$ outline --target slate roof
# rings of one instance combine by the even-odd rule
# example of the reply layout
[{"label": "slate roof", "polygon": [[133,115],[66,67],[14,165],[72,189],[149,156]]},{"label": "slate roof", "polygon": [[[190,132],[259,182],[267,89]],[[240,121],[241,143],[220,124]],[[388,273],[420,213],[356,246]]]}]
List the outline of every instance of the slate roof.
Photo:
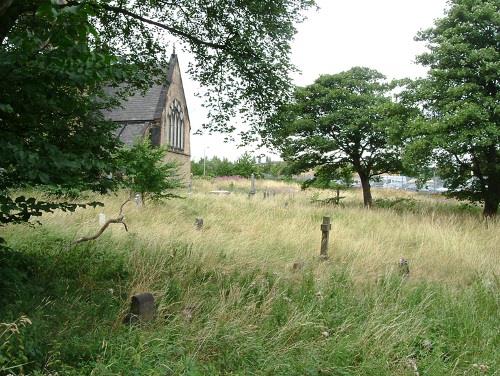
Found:
[{"label": "slate roof", "polygon": [[[124,100],[121,104],[113,109],[104,111],[103,114],[106,119],[118,122],[129,122],[150,121],[160,119],[169,86],[173,76],[173,70],[178,63],[177,56],[174,51],[170,59],[165,82],[162,84],[155,84],[143,94],[137,93]],[[104,87],[106,94],[111,95],[117,92],[118,88]]]},{"label": "slate roof", "polygon": [[142,123],[126,123],[122,126],[116,131],[116,136],[125,144],[131,146],[139,139],[143,138],[146,128],[147,130],[147,124],[140,122]]},{"label": "slate roof", "polygon": [[[106,119],[118,122],[133,121],[151,121],[160,118],[165,101],[165,97],[168,89],[169,83],[166,83],[162,85],[155,84],[142,95],[141,93],[136,93],[122,102],[121,105],[111,110],[108,110],[103,113]],[[117,92],[118,88],[108,87],[104,89],[108,95],[112,95]]]}]

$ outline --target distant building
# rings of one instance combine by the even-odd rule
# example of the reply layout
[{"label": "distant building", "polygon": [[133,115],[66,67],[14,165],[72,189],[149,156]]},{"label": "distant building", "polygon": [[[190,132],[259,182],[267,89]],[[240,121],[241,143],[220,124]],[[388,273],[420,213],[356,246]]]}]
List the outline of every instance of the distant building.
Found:
[{"label": "distant building", "polygon": [[[128,145],[132,145],[136,140],[145,137],[149,137],[153,145],[167,147],[167,160],[177,162],[179,166],[179,171],[183,178],[187,179],[190,175],[190,122],[178,59],[175,53],[171,55],[165,81],[161,84],[155,84],[142,95],[138,93],[128,98],[121,103],[121,107],[117,107],[104,113],[104,117],[119,124],[117,135],[121,141]],[[109,87],[106,92],[112,95],[117,89]]]}]

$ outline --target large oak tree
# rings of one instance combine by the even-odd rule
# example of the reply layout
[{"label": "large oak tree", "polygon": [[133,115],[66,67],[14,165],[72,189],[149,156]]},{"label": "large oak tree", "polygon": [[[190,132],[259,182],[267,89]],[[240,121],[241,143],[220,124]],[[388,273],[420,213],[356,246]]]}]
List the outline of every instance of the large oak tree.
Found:
[{"label": "large oak tree", "polygon": [[499,92],[500,76],[500,3],[496,0],[452,0],[445,17],[436,21],[435,26],[420,33],[417,39],[426,42],[430,51],[418,56],[418,62],[429,68],[428,77],[413,83],[405,94],[407,100],[421,110],[421,115],[409,130],[410,145],[406,148],[405,159],[410,167],[423,176],[433,167],[444,180],[451,196],[484,204],[484,216],[493,216],[497,214],[500,201],[500,96]]},{"label": "large oak tree", "polygon": [[296,172],[314,169],[320,169],[319,173],[323,176],[330,174],[333,179],[339,169],[352,168],[359,176],[363,190],[364,206],[372,206],[370,179],[384,173],[400,171],[400,150],[397,144],[397,135],[408,115],[405,109],[393,101],[391,94],[394,86],[386,81],[382,74],[369,68],[356,67],[347,71],[332,75],[322,75],[311,85],[296,90],[294,100],[282,108],[263,133],[264,139],[280,151],[282,156]]}]

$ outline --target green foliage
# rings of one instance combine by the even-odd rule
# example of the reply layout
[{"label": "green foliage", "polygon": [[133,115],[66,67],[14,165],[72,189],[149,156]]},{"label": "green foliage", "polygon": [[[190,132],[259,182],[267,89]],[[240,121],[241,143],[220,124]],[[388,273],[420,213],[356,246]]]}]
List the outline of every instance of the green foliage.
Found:
[{"label": "green foliage", "polygon": [[[116,126],[103,120],[100,110],[112,104],[102,94],[103,82],[120,82],[127,78],[133,79],[133,71],[127,63],[108,53],[100,42],[89,43],[89,36],[95,30],[89,22],[90,12],[86,6],[75,9],[57,7],[49,1],[27,1],[13,3],[0,17],[0,38],[3,42],[0,46],[0,97],[3,104],[0,109],[0,192],[2,224],[29,220],[31,216],[58,209],[73,210],[77,207],[71,203],[56,201],[44,202],[29,198],[14,198],[11,190],[31,186],[57,186],[62,192],[73,189],[105,192],[115,187],[115,181],[106,177],[116,169],[112,156],[120,142],[112,135]],[[36,11],[27,16],[28,9]]]},{"label": "green foliage", "polygon": [[243,153],[234,163],[225,158],[221,159],[215,156],[211,159],[195,161],[191,161],[191,169],[194,176],[203,176],[204,170],[206,176],[216,177],[231,176],[235,176],[250,177],[252,173],[256,176],[263,176],[275,178],[280,178],[288,174],[286,162],[272,161],[268,158],[264,163],[256,161],[255,157],[254,157],[248,153]]},{"label": "green foliage", "polygon": [[18,319],[11,323],[6,323],[0,322],[0,371],[5,372],[9,371],[12,375],[13,372],[20,374],[23,374],[23,368],[29,361],[26,353],[23,335],[25,327],[32,324],[29,318],[25,316],[18,317]]},{"label": "green foliage", "polygon": [[416,212],[418,206],[418,202],[414,199],[408,198],[403,198],[387,199],[382,198],[374,200],[377,207],[391,209],[399,213],[412,212]]},{"label": "green foliage", "polygon": [[14,224],[27,222],[32,217],[38,217],[47,212],[53,213],[56,210],[68,211],[72,212],[79,208],[102,206],[102,204],[97,202],[93,202],[86,204],[79,204],[64,202],[49,202],[36,199],[32,197],[19,196],[14,199],[8,196],[0,195],[0,227],[10,223]]},{"label": "green foliage", "polygon": [[123,185],[132,192],[139,192],[144,203],[148,198],[155,200],[180,197],[168,191],[181,187],[182,185],[177,174],[177,167],[175,163],[171,162],[166,162],[166,156],[167,150],[159,147],[153,147],[148,139],[135,143],[132,148],[123,148],[119,153],[118,158],[121,164],[121,169]]},{"label": "green foliage", "polygon": [[351,187],[353,183],[353,172],[352,167],[348,166],[341,168],[333,168],[330,166],[320,166],[315,172],[313,178],[306,181],[302,183],[302,190],[311,187],[325,189],[345,189]]},{"label": "green foliage", "polygon": [[498,42],[498,30],[500,26],[500,3],[495,0],[452,0],[444,18],[437,20],[434,27],[419,33],[418,40],[427,42],[429,52],[418,56],[418,62],[429,68],[428,77],[410,84],[403,98],[423,111],[408,130],[409,144],[405,152],[406,164],[424,179],[435,165],[438,175],[445,180],[449,194],[460,199],[484,203],[484,215],[496,215],[500,199],[500,133],[498,107],[499,94],[500,54]]},{"label": "green foliage", "polygon": [[397,142],[399,131],[406,121],[408,114],[403,107],[392,100],[390,94],[396,84],[387,84],[382,74],[369,68],[355,67],[348,71],[332,75],[322,75],[313,84],[303,88],[297,88],[293,102],[283,107],[262,134],[264,139],[278,149],[285,160],[290,163],[292,169],[296,171],[306,171],[319,168],[324,177],[331,173],[330,181],[335,179],[334,173],[339,169],[351,168],[359,174],[364,188],[365,205],[371,205],[371,196],[369,192],[369,179],[383,173],[401,171],[400,152]]},{"label": "green foliage", "polygon": [[248,178],[253,174],[257,174],[257,167],[255,159],[248,153],[244,153],[236,162],[234,167],[234,171],[235,175],[236,175]]},{"label": "green foliage", "polygon": [[193,160],[191,163],[191,170],[194,176],[202,176],[204,175],[213,177],[222,176],[232,176],[236,175],[235,170],[235,163],[230,161],[226,158],[221,159],[215,156],[211,159],[200,159],[198,162]]},{"label": "green foliage", "polygon": [[[116,125],[103,119],[102,111],[117,105],[120,100],[132,92],[145,89],[162,78],[169,53],[165,48],[165,40],[176,38],[185,50],[195,56],[189,72],[204,88],[212,129],[228,130],[237,110],[243,117],[257,115],[265,117],[290,89],[288,74],[292,67],[289,61],[290,41],[303,11],[313,5],[313,0],[243,1],[236,3],[218,0],[207,6],[205,1],[181,0],[166,6],[163,1],[138,0],[132,3],[102,0],[82,1],[25,0],[19,1],[3,1],[0,10],[0,149],[0,195],[3,201],[8,201],[14,188],[29,186],[50,185],[66,192],[70,190],[106,192],[117,187],[119,180],[106,178],[111,174],[117,176],[117,162],[114,157],[121,144],[115,134]],[[108,98],[102,89],[106,86],[118,87],[118,98]],[[44,210],[40,205],[35,210]]]}]

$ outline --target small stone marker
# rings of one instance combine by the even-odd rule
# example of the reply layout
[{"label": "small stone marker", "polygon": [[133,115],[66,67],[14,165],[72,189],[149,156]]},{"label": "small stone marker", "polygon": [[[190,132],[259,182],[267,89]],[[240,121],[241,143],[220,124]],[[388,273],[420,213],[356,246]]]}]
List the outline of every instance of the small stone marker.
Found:
[{"label": "small stone marker", "polygon": [[99,225],[102,226],[106,223],[106,215],[104,213],[100,213],[98,217]]},{"label": "small stone marker", "polygon": [[128,324],[132,324],[138,322],[143,322],[150,321],[153,319],[155,312],[155,303],[154,298],[152,294],[147,292],[138,294],[132,296],[131,300],[131,304],[130,313],[125,317],[124,322]]},{"label": "small stone marker", "polygon": [[293,271],[298,271],[302,269],[303,269],[304,265],[304,262],[302,261],[297,261],[299,262],[295,262],[292,267]]},{"label": "small stone marker", "polygon": [[226,190],[214,190],[209,192],[210,194],[219,195],[227,195],[231,194],[231,192]]},{"label": "small stone marker", "polygon": [[331,229],[330,217],[323,217],[323,222],[321,226],[322,236],[321,243],[320,258],[323,259],[328,259],[328,249],[329,237],[329,233]]},{"label": "small stone marker", "polygon": [[400,258],[399,263],[399,268],[400,274],[404,277],[408,277],[410,273],[409,265],[409,261],[404,258]]},{"label": "small stone marker", "polygon": [[195,225],[197,230],[201,230],[203,228],[203,224],[204,224],[203,218],[196,218],[195,221]]},{"label": "small stone marker", "polygon": [[142,202],[141,195],[138,193],[137,192],[134,198],[134,202],[135,201],[137,207],[142,207]]},{"label": "small stone marker", "polygon": [[194,313],[195,307],[193,306],[186,306],[181,312],[181,313],[185,320],[189,322],[192,321]]}]

